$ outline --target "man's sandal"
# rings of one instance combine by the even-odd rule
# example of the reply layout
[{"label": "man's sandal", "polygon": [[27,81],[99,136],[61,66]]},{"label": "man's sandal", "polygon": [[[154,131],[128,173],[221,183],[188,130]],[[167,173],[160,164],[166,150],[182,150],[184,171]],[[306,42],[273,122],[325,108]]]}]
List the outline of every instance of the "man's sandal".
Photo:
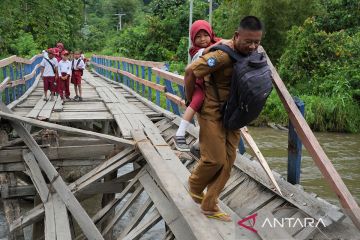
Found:
[{"label": "man's sandal", "polygon": [[189,152],[190,150],[189,146],[186,142],[186,140],[185,136],[176,136],[176,135],[173,137],[174,141],[175,147],[178,151],[185,152]]},{"label": "man's sandal", "polygon": [[206,211],[202,210],[202,213],[208,218],[215,219],[221,221],[228,222],[232,222],[232,220],[231,216],[224,212],[218,211],[219,212]]}]

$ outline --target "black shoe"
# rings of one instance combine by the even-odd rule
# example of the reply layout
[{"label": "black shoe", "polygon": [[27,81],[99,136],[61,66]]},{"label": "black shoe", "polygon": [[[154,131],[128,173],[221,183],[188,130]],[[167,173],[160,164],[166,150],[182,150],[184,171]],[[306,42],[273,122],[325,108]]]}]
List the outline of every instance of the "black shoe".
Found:
[{"label": "black shoe", "polygon": [[200,159],[200,149],[196,148],[193,144],[190,149],[190,153],[195,157],[198,159]]},{"label": "black shoe", "polygon": [[190,150],[188,144],[186,142],[185,136],[174,136],[173,138],[174,140],[175,148],[179,151],[185,152],[189,152]]},{"label": "black shoe", "polygon": [[83,99],[84,98],[80,97],[79,96],[78,101],[83,101]]}]

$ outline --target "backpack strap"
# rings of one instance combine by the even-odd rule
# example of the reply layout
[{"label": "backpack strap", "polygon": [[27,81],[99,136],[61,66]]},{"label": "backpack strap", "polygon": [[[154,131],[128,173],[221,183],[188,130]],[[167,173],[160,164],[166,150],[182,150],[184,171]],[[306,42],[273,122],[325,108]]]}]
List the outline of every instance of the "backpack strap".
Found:
[{"label": "backpack strap", "polygon": [[[227,53],[234,62],[239,61],[243,58],[231,48],[229,46],[221,44],[214,46],[209,50],[212,51],[220,50]],[[211,74],[210,77],[210,82],[213,88],[218,101],[218,103],[221,113],[222,108],[219,91],[215,80],[213,74]]]},{"label": "backpack strap", "polygon": [[77,68],[80,63],[81,61],[81,58],[79,58],[76,65]]},{"label": "backpack strap", "polygon": [[50,65],[51,66],[54,73],[54,75],[56,75],[55,72],[55,67],[54,66],[49,59],[45,58],[44,58]]},{"label": "backpack strap", "polygon": [[224,52],[225,52],[230,56],[232,60],[236,62],[236,61],[240,61],[242,58],[241,56],[230,47],[226,45],[220,44],[215,46],[214,46],[209,50],[212,51],[220,50]]}]

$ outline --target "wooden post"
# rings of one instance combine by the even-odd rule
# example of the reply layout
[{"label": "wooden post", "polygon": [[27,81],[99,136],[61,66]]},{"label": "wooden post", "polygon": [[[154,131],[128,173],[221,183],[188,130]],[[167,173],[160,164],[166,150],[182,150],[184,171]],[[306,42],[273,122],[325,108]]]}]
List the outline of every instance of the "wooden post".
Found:
[{"label": "wooden post", "polygon": [[[160,105],[160,93],[157,89],[156,94],[156,103],[159,107]],[[160,84],[160,78],[157,74],[156,79],[156,83],[159,84]]]},{"label": "wooden post", "polygon": [[[145,79],[145,67],[143,66],[141,66],[141,73],[142,79]],[[145,97],[145,85],[142,84],[142,96]]]},{"label": "wooden post", "polygon": [[[151,83],[152,79],[152,71],[151,67],[148,67],[148,79]],[[152,91],[151,87],[148,87],[148,101],[149,99],[152,103]]]},{"label": "wooden post", "polygon": [[[10,65],[9,70],[10,68],[10,77],[11,81],[14,81],[15,80],[14,73],[13,65],[14,64]],[[16,92],[16,87],[11,87],[12,93],[12,101],[15,101],[17,99]]]},{"label": "wooden post", "polygon": [[108,134],[109,130],[109,126],[110,122],[108,120],[104,120],[106,121],[103,121],[102,126],[102,133],[104,134]]},{"label": "wooden post", "polygon": [[242,137],[241,136],[240,141],[238,146],[239,152],[242,156],[245,152],[246,152],[244,142]]},{"label": "wooden post", "polygon": [[[172,87],[171,81],[170,81],[166,79],[164,79],[165,84],[166,88],[166,92],[168,92],[174,94],[175,94]],[[170,103],[172,107],[173,112],[177,115],[180,116],[179,106],[176,103],[172,101],[170,101]]]},{"label": "wooden post", "polygon": [[[288,170],[287,181],[293,184],[299,184],[300,180],[301,160],[302,149],[302,145],[301,141],[294,128],[294,127],[289,119],[288,147]],[[305,107],[304,102],[300,100],[301,99],[295,97],[294,100],[296,105],[300,111],[303,116],[304,116]]]},{"label": "wooden post", "polygon": [[[138,81],[136,84],[136,92],[139,93],[140,89],[140,85]],[[139,77],[139,67],[140,66],[136,65],[136,76]]]}]

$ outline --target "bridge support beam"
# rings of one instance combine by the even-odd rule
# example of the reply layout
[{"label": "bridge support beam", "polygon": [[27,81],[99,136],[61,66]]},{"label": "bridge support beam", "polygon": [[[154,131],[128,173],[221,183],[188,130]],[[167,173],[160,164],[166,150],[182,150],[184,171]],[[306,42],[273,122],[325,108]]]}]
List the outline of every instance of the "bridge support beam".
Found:
[{"label": "bridge support beam", "polygon": [[[299,184],[300,182],[301,166],[302,144],[302,143],[293,126],[290,120],[289,121],[288,143],[288,170],[287,181],[293,184]],[[297,107],[300,111],[303,117],[305,110],[305,106],[304,102],[299,99],[300,98],[295,97],[294,100]]]}]

